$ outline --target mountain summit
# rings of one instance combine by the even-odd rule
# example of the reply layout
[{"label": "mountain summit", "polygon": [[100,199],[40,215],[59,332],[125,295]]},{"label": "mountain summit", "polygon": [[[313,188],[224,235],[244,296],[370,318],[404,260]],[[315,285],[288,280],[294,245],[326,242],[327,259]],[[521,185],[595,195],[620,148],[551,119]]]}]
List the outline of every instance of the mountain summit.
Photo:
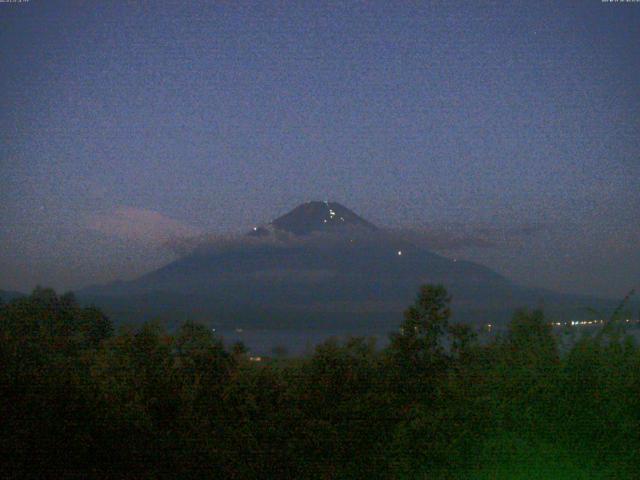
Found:
[{"label": "mountain summit", "polygon": [[412,302],[419,287],[425,284],[444,284],[455,299],[455,320],[478,324],[490,318],[494,324],[506,321],[516,307],[537,307],[543,297],[547,313],[554,310],[573,317],[582,310],[584,299],[518,286],[491,269],[472,262],[448,259],[383,228],[378,228],[339,203],[314,201],[300,205],[269,223],[253,229],[246,235],[263,238],[249,239],[245,234],[226,242],[221,246],[206,244],[162,267],[131,281],[92,287],[78,292],[83,302],[100,306],[123,321],[135,321],[145,316],[158,316],[173,323],[185,318],[200,319],[216,327],[289,328],[315,329],[334,328],[372,333],[386,332],[397,323],[407,305]]},{"label": "mountain summit", "polygon": [[375,226],[362,218],[346,207],[336,202],[311,201],[300,205],[289,212],[279,217],[266,226],[255,227],[248,235],[253,236],[267,236],[273,230],[301,236],[317,232],[334,231],[339,228],[352,227],[369,230],[377,230]]}]

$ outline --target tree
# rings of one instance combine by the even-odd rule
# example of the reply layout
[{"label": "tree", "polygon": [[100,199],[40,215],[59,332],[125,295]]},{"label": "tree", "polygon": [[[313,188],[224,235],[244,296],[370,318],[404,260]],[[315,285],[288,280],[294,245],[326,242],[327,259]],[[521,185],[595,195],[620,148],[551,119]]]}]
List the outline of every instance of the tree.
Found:
[{"label": "tree", "polygon": [[232,354],[234,358],[238,359],[243,357],[248,353],[248,349],[246,346],[243,341],[237,340],[239,341],[234,342],[232,346]]},{"label": "tree", "polygon": [[281,359],[286,357],[288,353],[288,351],[285,346],[277,345],[272,349],[272,353],[274,357],[279,358]]},{"label": "tree", "polygon": [[300,423],[296,428],[296,456],[305,457],[308,470],[315,473],[314,478],[385,478],[386,441],[392,432],[394,421],[385,383],[381,377],[382,372],[380,356],[376,351],[373,339],[353,337],[340,344],[336,339],[329,339],[317,347],[313,356],[300,365],[299,369],[291,373],[293,388],[301,417]]},{"label": "tree", "polygon": [[421,374],[433,368],[436,364],[440,364],[445,360],[444,337],[448,330],[448,323],[451,315],[450,304],[451,299],[443,285],[424,285],[420,289],[415,303],[405,311],[400,333],[391,336],[390,352],[399,364],[400,368],[408,372]]},{"label": "tree", "polygon": [[214,336],[210,329],[202,325],[189,322],[182,325],[176,335],[174,343],[177,376],[182,384],[184,399],[190,401],[194,410],[202,410],[199,414],[205,411],[209,414],[213,414],[219,409],[221,392],[229,378],[231,372],[235,365],[234,360],[230,354],[226,352],[222,341]]},{"label": "tree", "polygon": [[[10,458],[17,477],[26,470],[43,473],[53,471],[63,473],[77,469],[89,458],[86,454],[91,444],[90,440],[94,432],[94,406],[90,400],[92,385],[90,379],[90,362],[99,341],[93,341],[90,332],[99,323],[103,332],[110,329],[109,319],[96,309],[85,309],[78,305],[73,294],[57,295],[54,290],[38,287],[27,297],[17,299],[2,307],[0,315],[0,403],[3,418],[0,436],[0,450],[11,450],[12,454],[0,453],[3,459]],[[35,450],[39,455],[32,455]]]},{"label": "tree", "polygon": [[83,312],[83,321],[86,325],[86,337],[87,345],[94,348],[98,346],[103,341],[111,337],[114,332],[113,324],[109,318],[101,311],[97,308],[92,306],[84,309]]},{"label": "tree", "polygon": [[465,324],[457,323],[449,326],[448,330],[451,337],[451,351],[455,356],[460,357],[468,353],[469,348],[474,345],[477,339],[477,334],[473,332],[470,326]]},{"label": "tree", "polygon": [[552,332],[552,327],[546,320],[541,309],[530,312],[523,309],[516,312],[508,327],[506,336],[496,341],[493,354],[494,362],[491,372],[497,399],[496,411],[501,412],[502,426],[512,431],[541,431],[547,412],[554,411],[559,381],[559,354],[556,340]]}]

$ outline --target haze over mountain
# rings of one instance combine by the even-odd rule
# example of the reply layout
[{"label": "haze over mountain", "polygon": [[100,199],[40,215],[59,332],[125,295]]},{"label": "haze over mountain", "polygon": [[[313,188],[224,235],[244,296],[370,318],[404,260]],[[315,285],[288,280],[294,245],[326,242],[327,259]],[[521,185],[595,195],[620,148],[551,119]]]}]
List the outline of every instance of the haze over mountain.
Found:
[{"label": "haze over mountain", "polygon": [[215,325],[271,328],[288,327],[311,329],[329,326],[347,328],[380,330],[396,324],[402,312],[412,301],[419,286],[426,283],[443,283],[453,295],[454,312],[458,318],[478,324],[490,320],[495,323],[506,320],[515,308],[541,306],[558,315],[585,316],[587,305],[597,306],[603,303],[587,297],[561,295],[547,291],[521,287],[490,269],[476,263],[444,258],[392,231],[374,225],[339,203],[314,201],[303,204],[268,223],[255,226],[246,234],[223,238],[199,236],[181,258],[134,280],[86,288],[77,293],[82,300],[99,304],[117,319],[134,320],[157,316],[173,322],[193,318]]},{"label": "haze over mountain", "polygon": [[469,4],[462,10],[455,2],[295,3],[200,2],[169,9],[163,2],[28,2],[0,5],[2,93],[0,181],[0,288],[27,292],[40,283],[62,291],[120,279],[131,280],[176,258],[161,243],[178,237],[247,230],[308,199],[337,199],[380,227],[427,229],[437,242],[451,232],[482,241],[447,250],[431,245],[431,250],[484,264],[520,283],[574,293],[622,297],[632,288],[640,289],[640,197],[638,193],[640,96],[638,92],[640,8],[628,2],[529,2],[527,8],[502,2]]}]

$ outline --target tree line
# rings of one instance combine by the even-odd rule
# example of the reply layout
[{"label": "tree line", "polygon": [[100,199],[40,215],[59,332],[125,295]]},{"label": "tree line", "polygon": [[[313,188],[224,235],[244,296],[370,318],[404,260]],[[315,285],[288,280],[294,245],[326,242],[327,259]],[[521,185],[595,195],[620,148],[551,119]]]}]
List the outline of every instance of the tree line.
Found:
[{"label": "tree line", "polygon": [[116,328],[98,308],[80,306],[72,294],[57,295],[53,290],[38,288],[29,296],[0,304],[0,474],[5,478],[206,478],[219,479],[586,478],[640,478],[640,350],[632,338],[615,326],[615,317],[601,334],[581,337],[564,350],[541,311],[516,311],[506,332],[481,345],[470,326],[451,323],[451,300],[443,286],[421,286],[414,304],[406,309],[399,333],[392,334],[388,346],[379,350],[370,338],[329,339],[308,356],[252,362],[241,345],[229,349],[207,326],[187,322],[170,334],[157,322]]}]

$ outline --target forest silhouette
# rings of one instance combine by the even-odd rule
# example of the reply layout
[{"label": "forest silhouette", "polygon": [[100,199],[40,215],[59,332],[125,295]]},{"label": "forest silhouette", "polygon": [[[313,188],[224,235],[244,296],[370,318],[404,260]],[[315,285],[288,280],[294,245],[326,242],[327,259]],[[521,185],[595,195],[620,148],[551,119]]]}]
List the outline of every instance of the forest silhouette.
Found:
[{"label": "forest silhouette", "polygon": [[597,335],[581,335],[565,346],[541,311],[517,311],[505,332],[482,344],[470,326],[451,322],[452,301],[443,285],[424,285],[385,348],[377,348],[371,338],[328,339],[307,356],[288,358],[284,352],[255,362],[241,343],[228,347],[207,326],[187,322],[171,333],[156,322],[116,328],[98,308],[80,306],[72,294],[57,295],[52,289],[37,288],[30,296],[0,304],[0,460],[2,478],[210,478],[214,479],[443,478],[638,478],[640,461],[640,349],[625,331],[618,311]]}]

